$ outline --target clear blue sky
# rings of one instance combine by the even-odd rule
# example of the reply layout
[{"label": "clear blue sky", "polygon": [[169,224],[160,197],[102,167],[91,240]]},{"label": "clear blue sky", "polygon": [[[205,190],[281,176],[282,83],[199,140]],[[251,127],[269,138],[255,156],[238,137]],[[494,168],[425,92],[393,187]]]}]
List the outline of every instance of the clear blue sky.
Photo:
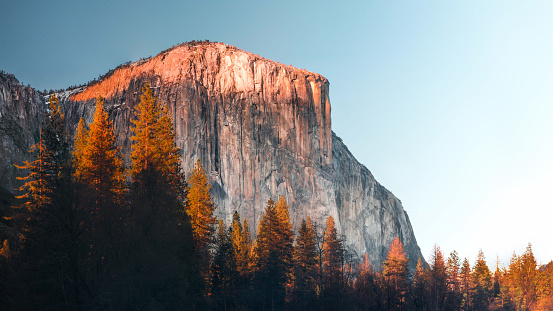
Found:
[{"label": "clear blue sky", "polygon": [[0,5],[2,32],[0,51],[0,68],[15,74],[20,81],[39,89],[61,88],[86,82],[125,62],[156,54],[177,43],[205,39],[227,43],[271,59],[322,74],[330,80],[333,130],[342,138],[359,161],[367,166],[378,180],[400,198],[409,215],[422,253],[428,257],[435,242],[447,253],[454,249],[474,263],[478,250],[482,248],[493,270],[497,254],[505,264],[514,250],[519,255],[530,241],[539,261],[545,263],[553,258],[551,219],[553,207],[553,21],[553,1],[361,1],[357,2],[333,1],[192,1],[20,1],[1,1]]}]

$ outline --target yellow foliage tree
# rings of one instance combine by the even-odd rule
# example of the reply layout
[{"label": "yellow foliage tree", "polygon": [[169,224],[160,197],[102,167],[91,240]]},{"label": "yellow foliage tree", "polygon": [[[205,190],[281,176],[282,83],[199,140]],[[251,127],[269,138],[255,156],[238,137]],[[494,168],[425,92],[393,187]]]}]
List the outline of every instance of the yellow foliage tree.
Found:
[{"label": "yellow foliage tree", "polygon": [[182,184],[180,181],[181,176],[180,171],[180,154],[175,142],[176,134],[173,125],[172,119],[166,107],[162,105],[157,98],[153,96],[153,92],[147,82],[142,89],[143,94],[140,97],[140,102],[135,110],[136,119],[131,121],[134,125],[131,129],[132,133],[131,158],[132,162],[131,175],[134,183],[145,183],[150,181],[154,177],[162,177],[168,181],[170,186],[174,187],[178,187]]},{"label": "yellow foliage tree", "polygon": [[217,220],[213,213],[216,207],[210,194],[210,186],[204,169],[198,158],[192,173],[188,178],[188,189],[186,211],[190,219],[197,252],[199,253],[203,260],[207,260],[206,256],[209,256],[209,249],[213,241],[213,234],[215,230],[215,225],[217,224]]},{"label": "yellow foliage tree", "polygon": [[[88,132],[88,139],[84,138],[86,142],[80,145],[76,145],[74,153],[76,164],[76,171],[75,176],[78,176],[81,183],[84,184],[89,192],[90,198],[94,200],[97,208],[105,208],[116,203],[122,203],[125,190],[124,184],[125,180],[121,157],[119,153],[119,149],[116,145],[116,137],[112,122],[109,118],[107,113],[104,109],[104,102],[103,98],[99,96],[96,102],[96,110],[94,116],[94,120],[90,125],[90,129]],[[77,138],[87,137],[84,130],[76,133],[82,136]]]}]

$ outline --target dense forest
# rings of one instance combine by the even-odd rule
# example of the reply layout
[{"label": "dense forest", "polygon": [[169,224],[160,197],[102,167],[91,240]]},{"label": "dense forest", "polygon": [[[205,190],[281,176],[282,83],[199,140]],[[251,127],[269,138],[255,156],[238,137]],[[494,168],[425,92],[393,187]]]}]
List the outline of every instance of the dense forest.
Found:
[{"label": "dense forest", "polygon": [[394,240],[381,267],[371,267],[366,254],[361,258],[347,249],[345,239],[338,234],[333,217],[329,216],[325,224],[316,224],[308,218],[302,221],[295,233],[290,219],[288,202],[283,196],[267,201],[262,218],[257,228],[249,228],[248,221],[235,212],[230,224],[214,216],[215,209],[206,172],[198,160],[192,172],[182,173],[172,118],[146,83],[136,109],[132,127],[130,167],[123,167],[123,156],[116,144],[116,135],[104,107],[103,98],[98,98],[93,122],[88,125],[81,119],[74,138],[68,137],[62,112],[55,94],[51,96],[38,142],[32,149],[34,160],[20,166],[24,184],[15,200],[8,200],[12,208],[0,211],[10,230],[0,232],[3,243],[0,250],[0,307],[5,310],[502,310],[553,310],[553,262],[540,267],[532,252],[531,244],[520,257],[514,254],[508,266],[491,272],[481,250],[473,265],[466,259],[462,260],[454,250],[447,259],[436,245],[427,265],[419,260],[415,271],[409,271],[409,260],[398,237]]}]

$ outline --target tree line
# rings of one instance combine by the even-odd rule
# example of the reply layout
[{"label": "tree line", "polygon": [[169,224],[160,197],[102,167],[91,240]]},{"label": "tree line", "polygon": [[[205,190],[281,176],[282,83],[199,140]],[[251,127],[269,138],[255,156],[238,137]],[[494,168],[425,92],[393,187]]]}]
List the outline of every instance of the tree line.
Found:
[{"label": "tree line", "polygon": [[334,219],[329,215],[323,228],[308,218],[302,221],[295,234],[290,218],[288,204],[284,196],[268,200],[254,240],[247,220],[235,212],[229,225],[214,216],[215,207],[206,174],[199,160],[186,178],[181,169],[180,152],[175,143],[176,134],[170,114],[145,84],[132,121],[130,167],[124,169],[121,151],[116,145],[116,135],[104,107],[103,99],[98,96],[93,122],[88,125],[81,119],[73,139],[66,133],[64,116],[55,93],[50,98],[38,143],[32,149],[35,160],[19,167],[27,172],[17,203],[5,217],[16,234],[5,239],[0,249],[0,306],[9,310],[346,310],[551,310],[553,306],[553,263],[538,268],[530,246],[522,256],[513,255],[509,266],[491,273],[481,252],[472,268],[467,259],[462,262],[454,251],[446,261],[439,247],[434,247],[429,266],[419,260],[415,271],[409,271],[409,260],[398,237],[394,240],[381,267],[371,267],[367,254],[361,260],[346,248],[346,239],[338,235]]}]

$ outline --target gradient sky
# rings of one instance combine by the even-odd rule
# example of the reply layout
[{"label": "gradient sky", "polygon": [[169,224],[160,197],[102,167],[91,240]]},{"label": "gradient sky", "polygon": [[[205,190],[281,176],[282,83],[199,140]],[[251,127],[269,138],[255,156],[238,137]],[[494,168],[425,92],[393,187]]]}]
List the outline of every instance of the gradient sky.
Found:
[{"label": "gradient sky", "polygon": [[418,243],[427,260],[435,242],[447,255],[454,249],[474,263],[479,249],[483,249],[490,267],[494,269],[497,255],[506,265],[513,251],[521,254],[529,241],[539,262],[545,263],[553,259],[552,235],[553,147],[553,1],[362,1],[356,2],[332,1],[162,1],[1,1],[0,69],[15,74],[20,81],[39,89],[56,89],[86,82],[125,62],[152,55],[181,42],[205,39],[227,43],[267,58],[322,74],[330,81],[333,130],[341,137],[358,160],[370,169],[378,181],[400,198],[410,217]]}]

